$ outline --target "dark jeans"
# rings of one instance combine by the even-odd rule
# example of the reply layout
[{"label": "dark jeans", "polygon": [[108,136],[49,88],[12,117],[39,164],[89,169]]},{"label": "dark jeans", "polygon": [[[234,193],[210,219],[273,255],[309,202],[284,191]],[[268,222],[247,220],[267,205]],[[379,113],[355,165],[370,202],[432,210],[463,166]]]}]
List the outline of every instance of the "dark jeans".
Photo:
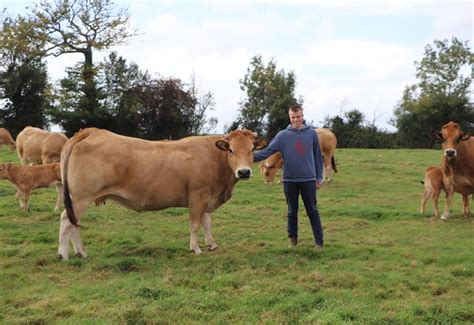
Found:
[{"label": "dark jeans", "polygon": [[315,181],[310,181],[308,182],[284,182],[284,191],[288,207],[288,237],[293,238],[298,238],[298,202],[300,193],[303,200],[306,211],[310,221],[316,245],[323,245],[323,232],[319,213],[316,204],[316,189]]}]

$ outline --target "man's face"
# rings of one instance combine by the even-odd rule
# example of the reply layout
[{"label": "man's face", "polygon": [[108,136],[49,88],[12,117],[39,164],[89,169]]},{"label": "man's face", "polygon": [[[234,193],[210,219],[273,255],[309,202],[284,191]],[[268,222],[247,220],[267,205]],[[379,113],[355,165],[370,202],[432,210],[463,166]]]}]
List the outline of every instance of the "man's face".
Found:
[{"label": "man's face", "polygon": [[303,114],[302,110],[298,110],[297,112],[294,112],[290,110],[289,113],[289,117],[292,127],[298,129],[302,127],[303,121]]}]

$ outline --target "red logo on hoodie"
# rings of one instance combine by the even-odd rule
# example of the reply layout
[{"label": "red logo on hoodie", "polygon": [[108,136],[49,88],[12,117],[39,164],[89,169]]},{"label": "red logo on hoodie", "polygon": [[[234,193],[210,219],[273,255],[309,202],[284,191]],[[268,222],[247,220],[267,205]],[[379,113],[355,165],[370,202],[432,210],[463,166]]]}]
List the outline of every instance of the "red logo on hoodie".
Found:
[{"label": "red logo on hoodie", "polygon": [[304,156],[305,154],[305,150],[303,144],[299,138],[295,143],[295,149],[297,153],[301,156]]}]

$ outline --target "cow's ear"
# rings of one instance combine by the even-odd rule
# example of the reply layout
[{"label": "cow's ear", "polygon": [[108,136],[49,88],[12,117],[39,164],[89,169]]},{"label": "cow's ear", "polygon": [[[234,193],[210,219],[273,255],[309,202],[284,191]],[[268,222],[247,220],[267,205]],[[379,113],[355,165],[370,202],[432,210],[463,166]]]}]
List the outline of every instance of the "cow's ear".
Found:
[{"label": "cow's ear", "polygon": [[470,134],[466,133],[462,134],[462,135],[460,139],[462,141],[468,140],[470,138]]},{"label": "cow's ear", "polygon": [[260,150],[266,147],[267,145],[268,147],[268,141],[265,139],[257,139],[254,141],[254,145],[255,149]]},{"label": "cow's ear", "polygon": [[224,140],[217,140],[215,144],[217,148],[221,149],[219,150],[228,151],[230,147],[230,146],[228,142]]}]

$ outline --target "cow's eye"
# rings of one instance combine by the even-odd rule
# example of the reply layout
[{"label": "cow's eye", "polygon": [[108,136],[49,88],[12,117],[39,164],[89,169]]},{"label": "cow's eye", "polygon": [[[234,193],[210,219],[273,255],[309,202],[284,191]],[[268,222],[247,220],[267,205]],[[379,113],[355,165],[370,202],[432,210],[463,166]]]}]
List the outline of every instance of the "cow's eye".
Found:
[{"label": "cow's eye", "polygon": [[234,154],[234,152],[230,147],[229,150],[230,154]]}]

